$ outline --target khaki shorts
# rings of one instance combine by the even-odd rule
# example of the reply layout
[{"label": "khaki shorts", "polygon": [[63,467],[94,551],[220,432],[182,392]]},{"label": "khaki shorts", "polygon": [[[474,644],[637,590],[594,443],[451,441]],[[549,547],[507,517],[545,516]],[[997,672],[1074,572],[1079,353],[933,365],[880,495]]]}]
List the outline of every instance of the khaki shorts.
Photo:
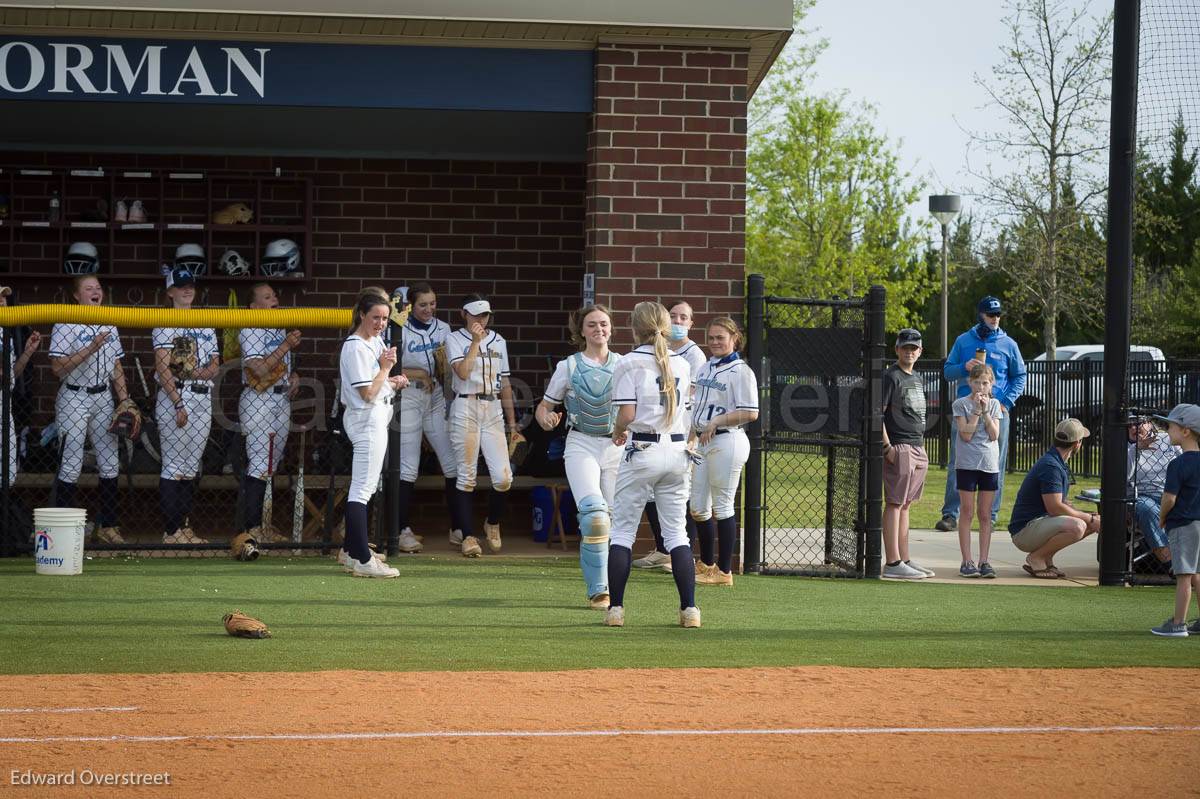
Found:
[{"label": "khaki shorts", "polygon": [[928,469],[928,457],[923,447],[905,444],[893,445],[896,456],[894,463],[889,463],[885,456],[883,473],[885,502],[890,505],[906,506],[920,499],[922,495]]},{"label": "khaki shorts", "polygon": [[1056,535],[1069,531],[1077,520],[1069,516],[1041,516],[1030,521],[1016,534],[1012,536],[1012,542],[1022,552],[1030,553],[1039,549]]}]

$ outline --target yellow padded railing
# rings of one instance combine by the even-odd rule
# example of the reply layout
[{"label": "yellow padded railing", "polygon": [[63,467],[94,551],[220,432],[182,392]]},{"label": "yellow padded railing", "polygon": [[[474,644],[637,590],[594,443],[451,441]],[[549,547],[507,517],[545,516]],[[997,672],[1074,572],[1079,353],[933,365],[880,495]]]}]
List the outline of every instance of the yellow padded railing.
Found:
[{"label": "yellow padded railing", "polygon": [[37,304],[11,307],[0,307],[0,326],[43,325],[56,323],[105,324],[128,328],[183,327],[234,328],[338,328],[349,330],[353,312],[349,309],[321,308],[280,308],[267,310],[253,309],[213,308],[183,310],[144,307],[67,304]]}]

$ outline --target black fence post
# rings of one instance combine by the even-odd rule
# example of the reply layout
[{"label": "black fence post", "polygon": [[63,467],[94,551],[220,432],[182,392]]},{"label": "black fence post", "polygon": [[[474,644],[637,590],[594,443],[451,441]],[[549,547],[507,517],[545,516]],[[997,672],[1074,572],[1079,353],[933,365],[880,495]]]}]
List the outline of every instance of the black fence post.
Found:
[{"label": "black fence post", "polygon": [[881,576],[882,555],[883,475],[882,430],[882,392],[881,379],[885,346],[885,324],[886,290],[883,286],[872,286],[868,294],[866,314],[866,327],[869,350],[864,369],[867,390],[865,420],[865,460],[866,464],[865,521],[866,552],[864,573],[866,577],[877,578]]},{"label": "black fence post", "polygon": [[746,355],[759,385],[760,409],[758,420],[748,425],[750,456],[747,463],[744,496],[745,510],[743,572],[760,572],[762,567],[761,547],[762,537],[762,481],[764,450],[763,431],[763,416],[768,412],[770,399],[769,387],[765,385],[765,371],[763,367],[765,328],[765,280],[762,274],[750,274],[747,279],[747,299],[746,312],[747,342]]},{"label": "black fence post", "polygon": [[[1133,246],[1132,242],[1140,8],[1140,0],[1115,2],[1114,25],[1106,267],[1106,306],[1105,351],[1112,354],[1127,353],[1130,343]],[[1128,357],[1107,359],[1105,364],[1103,450],[1101,477],[1101,504],[1100,585],[1124,585],[1126,574],[1125,480],[1126,476],[1126,409],[1124,401]]]}]

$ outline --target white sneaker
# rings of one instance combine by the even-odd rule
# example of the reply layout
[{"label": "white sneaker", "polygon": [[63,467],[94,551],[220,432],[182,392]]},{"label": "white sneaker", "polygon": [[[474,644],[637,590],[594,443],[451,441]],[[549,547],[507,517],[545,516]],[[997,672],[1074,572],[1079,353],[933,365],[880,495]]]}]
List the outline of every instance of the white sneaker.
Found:
[{"label": "white sneaker", "polygon": [[116,205],[114,216],[114,222],[128,222],[128,209],[124,200],[119,200]]},{"label": "white sneaker", "polygon": [[449,543],[453,546],[461,546],[463,539],[463,534],[461,529],[453,529],[449,531]]},{"label": "white sneaker", "polygon": [[336,558],[339,565],[342,566],[344,572],[348,573],[352,573],[354,560],[345,549],[339,549]]},{"label": "white sneaker", "polygon": [[926,579],[926,574],[902,562],[895,565],[885,565],[883,570],[882,577],[890,579],[916,580]]},{"label": "white sneaker", "polygon": [[399,573],[397,569],[387,566],[381,562],[376,557],[372,557],[371,560],[364,564],[356,560],[353,561],[352,570],[353,577],[378,578],[386,579],[399,577]]},{"label": "white sneaker", "polygon": [[624,627],[624,610],[622,606],[610,606],[606,612],[605,617],[603,622],[604,626],[615,627]]},{"label": "white sneaker", "polygon": [[423,549],[423,545],[418,541],[409,528],[405,528],[401,533],[398,540],[398,547],[401,552],[412,553],[418,553]]},{"label": "white sneaker", "polygon": [[910,559],[910,560],[905,563],[911,568],[923,573],[927,577],[932,577],[936,576],[934,571],[925,567]]},{"label": "white sneaker", "polygon": [[701,614],[699,609],[693,606],[681,610],[679,614],[679,619],[681,627],[686,628],[701,628]]},{"label": "white sneaker", "polygon": [[501,551],[502,546],[500,524],[491,525],[485,522],[484,526],[484,530],[486,538],[490,551],[494,553]]},{"label": "white sneaker", "polygon": [[671,564],[671,558],[669,554],[660,552],[657,550],[653,550],[641,558],[632,561],[632,566],[638,568],[643,569],[662,568]]},{"label": "white sneaker", "polygon": [[462,556],[472,558],[480,557],[482,551],[478,539],[474,536],[465,536],[461,545]]},{"label": "white sneaker", "polygon": [[140,200],[133,201],[128,210],[128,221],[131,223],[144,223],[147,221],[143,205]]}]

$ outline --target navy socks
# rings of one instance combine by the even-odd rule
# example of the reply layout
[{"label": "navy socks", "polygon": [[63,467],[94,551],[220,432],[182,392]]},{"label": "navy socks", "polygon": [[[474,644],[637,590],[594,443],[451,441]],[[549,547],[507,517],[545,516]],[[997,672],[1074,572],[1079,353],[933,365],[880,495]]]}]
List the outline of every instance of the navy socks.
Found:
[{"label": "navy socks", "polygon": [[623,598],[626,585],[631,569],[632,552],[629,548],[613,545],[609,548],[608,568],[608,581],[610,597],[610,606],[623,606]]},{"label": "navy socks", "polygon": [[699,544],[701,561],[706,565],[711,565],[715,562],[716,554],[717,522],[711,516],[709,519],[695,522]]},{"label": "navy socks", "polygon": [[508,493],[496,491],[494,488],[489,491],[487,523],[493,525],[497,525],[502,520],[506,510]]},{"label": "navy socks", "polygon": [[692,550],[689,545],[681,545],[671,550],[672,572],[679,593],[681,610],[695,606],[695,567]]},{"label": "navy socks", "polygon": [[717,520],[716,525],[718,537],[718,548],[719,552],[717,562],[719,569],[723,572],[728,573],[732,572],[732,558],[738,530],[737,518],[736,514],[728,518]]},{"label": "navy socks", "polygon": [[343,547],[350,555],[361,563],[368,563],[372,557],[368,543],[368,532],[367,505],[359,502],[347,502],[345,512],[345,534]]},{"label": "navy socks", "polygon": [[399,511],[398,512],[399,530],[403,530],[410,527],[410,510],[411,500],[415,483],[401,480],[399,483],[398,502]]},{"label": "navy socks", "polygon": [[645,507],[645,515],[654,536],[656,551],[666,554],[667,552],[662,534],[661,525],[657,510],[656,503],[650,502]]}]

